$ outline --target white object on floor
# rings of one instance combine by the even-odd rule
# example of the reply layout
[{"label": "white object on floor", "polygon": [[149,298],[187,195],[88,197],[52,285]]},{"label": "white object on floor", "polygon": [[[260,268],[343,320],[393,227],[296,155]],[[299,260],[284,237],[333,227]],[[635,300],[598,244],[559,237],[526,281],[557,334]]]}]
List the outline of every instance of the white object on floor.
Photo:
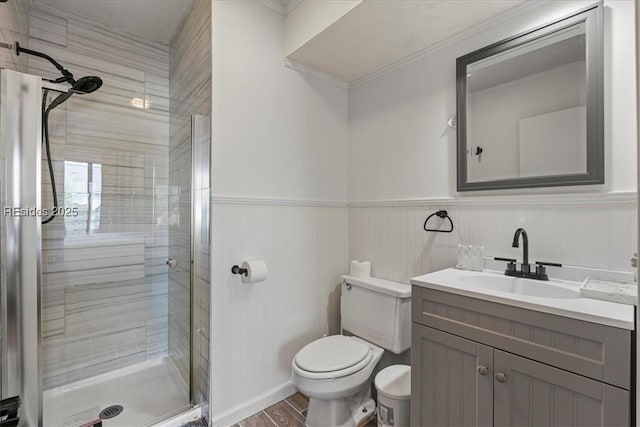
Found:
[{"label": "white object on floor", "polygon": [[375,378],[375,386],[378,392],[378,427],[409,427],[411,384],[411,367],[407,365],[392,365],[384,369],[377,374]]},{"label": "white object on floor", "polygon": [[638,297],[638,286],[634,283],[625,283],[587,278],[580,290],[580,293],[583,297],[632,305],[637,305]]},{"label": "white object on floor", "polygon": [[360,278],[369,278],[371,275],[371,262],[363,260],[352,260],[350,267],[350,276]]},{"label": "white object on floor", "polygon": [[103,420],[103,427],[117,427],[148,426],[191,408],[188,388],[184,384],[179,372],[166,356],[142,363],[57,388],[45,391],[43,407],[44,423],[47,427],[75,427],[68,422],[76,414],[95,412],[96,417],[101,410],[112,405],[121,405],[125,408],[122,413],[114,418]]},{"label": "white object on floor", "polygon": [[456,268],[465,270],[480,271],[484,268],[484,247],[482,246],[463,245],[459,244],[457,250],[457,261]]}]

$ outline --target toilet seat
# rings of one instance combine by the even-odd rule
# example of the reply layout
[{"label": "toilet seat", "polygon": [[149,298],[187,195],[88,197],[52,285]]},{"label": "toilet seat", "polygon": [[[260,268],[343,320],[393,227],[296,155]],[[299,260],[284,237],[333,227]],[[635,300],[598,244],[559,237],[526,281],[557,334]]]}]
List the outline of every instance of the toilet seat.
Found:
[{"label": "toilet seat", "polygon": [[355,339],[340,335],[335,335],[319,339],[303,347],[296,355],[293,365],[293,370],[300,376],[312,379],[326,379],[337,378],[349,375],[362,369],[369,364],[373,356],[370,347]]}]

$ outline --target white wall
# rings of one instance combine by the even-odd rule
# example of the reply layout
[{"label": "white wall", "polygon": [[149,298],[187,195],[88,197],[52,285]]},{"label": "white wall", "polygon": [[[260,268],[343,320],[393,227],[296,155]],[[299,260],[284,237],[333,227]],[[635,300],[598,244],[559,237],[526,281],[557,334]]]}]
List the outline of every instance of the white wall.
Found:
[{"label": "white wall", "polygon": [[[326,333],[338,333],[338,301],[335,291],[346,265],[347,125],[347,90],[284,67],[283,37],[284,17],[255,1],[217,1],[213,4],[213,97],[212,180],[213,198],[212,221],[212,415],[215,425],[228,425],[240,420],[293,392],[290,376],[291,360],[301,347]],[[253,257],[266,259],[269,269],[269,280],[260,284],[242,285],[240,278],[229,273],[231,266]]]},{"label": "white wall", "polygon": [[[457,57],[542,23],[558,18],[592,3],[588,1],[555,1],[530,4],[520,13],[455,42],[444,45],[423,56],[352,88],[349,95],[349,201],[447,197],[456,196],[455,169],[456,133],[446,127],[446,120],[456,112],[455,61]],[[634,2],[630,0],[605,1],[605,106],[606,184],[588,189],[578,187],[550,190],[555,192],[612,191],[635,191],[636,149],[635,85]]]},{"label": "white wall", "polygon": [[346,200],[347,90],[284,67],[283,40],[283,17],[260,4],[250,1],[216,0],[213,5],[218,8],[214,18],[214,91],[213,110],[214,124],[213,161],[212,165],[214,194],[221,195],[299,198],[304,199]]},{"label": "white wall", "polygon": [[[486,256],[507,256],[521,258],[521,251],[511,248],[511,238],[516,228],[523,227],[529,231],[531,260],[555,261],[563,264],[631,272],[629,258],[637,250],[636,145],[635,52],[634,37],[634,2],[626,0],[605,1],[605,110],[606,180],[605,186],[569,187],[550,189],[457,193],[455,178],[456,135],[445,123],[455,112],[455,58],[523,30],[565,15],[590,3],[582,1],[536,3],[528,6],[519,14],[509,16],[479,32],[472,32],[425,55],[351,88],[349,102],[349,258],[372,260],[374,274],[379,277],[405,282],[411,277],[455,265],[457,244],[484,245]],[[452,234],[429,233],[422,230],[423,221],[431,213],[440,209],[447,209],[456,225]]]}]

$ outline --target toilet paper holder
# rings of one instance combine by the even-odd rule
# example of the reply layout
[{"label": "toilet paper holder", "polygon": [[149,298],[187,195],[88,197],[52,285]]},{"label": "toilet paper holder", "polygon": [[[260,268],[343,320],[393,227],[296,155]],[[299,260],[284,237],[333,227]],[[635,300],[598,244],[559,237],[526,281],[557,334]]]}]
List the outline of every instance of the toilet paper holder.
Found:
[{"label": "toilet paper holder", "polygon": [[248,276],[248,269],[244,268],[239,267],[241,266],[235,265],[233,267],[232,265],[231,272],[234,274]]}]

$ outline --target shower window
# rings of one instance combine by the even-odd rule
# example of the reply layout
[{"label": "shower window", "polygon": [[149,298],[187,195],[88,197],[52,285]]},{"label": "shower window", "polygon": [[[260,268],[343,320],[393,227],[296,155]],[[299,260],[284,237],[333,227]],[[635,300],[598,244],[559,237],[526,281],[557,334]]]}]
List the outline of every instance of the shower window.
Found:
[{"label": "shower window", "polygon": [[102,178],[102,164],[70,161],[64,161],[64,215],[70,217],[65,222],[65,230],[67,235],[81,235],[99,231],[100,225],[100,218]]}]

